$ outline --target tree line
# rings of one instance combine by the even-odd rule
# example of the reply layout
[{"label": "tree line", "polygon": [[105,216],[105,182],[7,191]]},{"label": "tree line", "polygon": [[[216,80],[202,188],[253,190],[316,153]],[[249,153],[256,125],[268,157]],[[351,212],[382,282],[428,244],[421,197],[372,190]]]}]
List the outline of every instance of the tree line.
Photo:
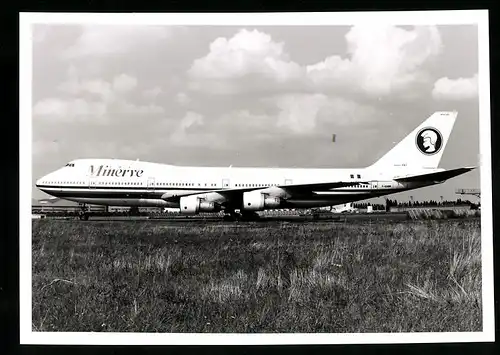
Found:
[{"label": "tree line", "polygon": [[465,206],[469,206],[473,207],[478,205],[468,200],[464,200],[460,199],[454,200],[446,200],[438,201],[434,200],[420,201],[407,201],[401,202],[394,199],[386,199],[386,204],[371,204],[366,202],[360,203],[353,203],[353,207],[360,209],[367,209],[367,207],[371,205],[374,210],[385,210],[391,207],[446,207]]}]

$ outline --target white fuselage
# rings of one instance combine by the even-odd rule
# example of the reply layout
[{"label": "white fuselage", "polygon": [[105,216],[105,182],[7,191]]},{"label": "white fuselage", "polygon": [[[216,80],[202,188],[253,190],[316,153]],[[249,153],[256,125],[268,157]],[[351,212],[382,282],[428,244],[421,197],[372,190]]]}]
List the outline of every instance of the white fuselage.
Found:
[{"label": "white fuselage", "polygon": [[[317,169],[269,168],[203,167],[186,167],[136,161],[111,159],[80,159],[69,163],[64,167],[39,179],[36,184],[39,189],[51,195],[76,202],[112,206],[137,206],[180,207],[179,202],[167,197],[176,197],[196,193],[202,194],[211,192],[210,198],[217,200],[217,190],[272,191],[280,186],[341,181],[364,182],[360,185],[329,189],[319,189],[292,196],[281,205],[269,208],[304,208],[328,206],[386,195],[424,186],[422,183],[400,183],[393,180],[394,175],[386,171],[377,171],[369,168],[357,169]],[[238,199],[231,201],[231,209],[240,209],[242,201]]]}]

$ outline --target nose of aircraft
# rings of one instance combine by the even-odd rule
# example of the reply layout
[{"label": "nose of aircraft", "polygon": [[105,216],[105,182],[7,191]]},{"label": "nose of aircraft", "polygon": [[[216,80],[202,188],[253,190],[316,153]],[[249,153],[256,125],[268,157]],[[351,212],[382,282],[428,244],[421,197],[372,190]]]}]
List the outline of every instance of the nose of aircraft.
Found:
[{"label": "nose of aircraft", "polygon": [[37,180],[35,184],[36,187],[40,187],[41,183],[41,182],[43,178],[41,178]]},{"label": "nose of aircraft", "polygon": [[37,180],[35,184],[36,187],[41,187],[39,186],[43,185],[43,181],[45,181],[47,176],[48,175],[46,175],[42,177]]}]

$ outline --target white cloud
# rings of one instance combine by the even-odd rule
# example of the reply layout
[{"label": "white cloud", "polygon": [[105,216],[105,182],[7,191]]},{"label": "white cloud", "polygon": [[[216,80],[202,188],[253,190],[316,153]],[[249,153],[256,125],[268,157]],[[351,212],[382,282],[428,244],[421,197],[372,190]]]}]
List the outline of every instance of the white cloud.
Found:
[{"label": "white cloud", "polygon": [[227,79],[242,78],[248,75],[255,74],[259,75],[279,81],[284,81],[298,77],[302,74],[302,70],[299,65],[289,60],[288,55],[284,50],[284,44],[274,42],[269,35],[255,30],[251,31],[245,30],[241,30],[229,39],[220,37],[211,43],[209,53],[205,56],[195,60],[188,73],[192,78],[199,79]]},{"label": "white cloud", "polygon": [[328,100],[327,96],[320,94],[288,94],[278,98],[276,103],[280,111],[277,118],[277,126],[291,131],[295,133],[304,134],[312,132],[316,127],[316,122],[318,114],[322,107],[326,104]]},{"label": "white cloud", "polygon": [[117,105],[118,107],[116,113],[135,115],[149,115],[162,114],[165,112],[163,107],[156,105],[152,104],[146,105],[137,105],[123,101],[122,101]]},{"label": "white cloud", "polygon": [[[240,137],[248,132],[252,132],[252,136],[264,139],[274,139],[288,135],[302,135],[317,134],[327,127],[353,126],[379,119],[379,111],[370,106],[359,104],[358,102],[340,97],[333,97],[318,93],[314,94],[294,93],[290,94],[282,94],[259,99],[256,106],[260,108],[259,112],[246,109],[238,109],[225,114],[207,124],[206,130],[233,132],[236,137]],[[232,139],[231,134],[225,139]]]},{"label": "white cloud", "polygon": [[52,141],[46,140],[37,140],[32,142],[32,155],[37,158],[41,158],[48,155],[55,154],[59,153],[59,150],[60,146],[58,142],[53,140]]},{"label": "white cloud", "polygon": [[395,27],[353,26],[345,37],[348,48],[347,56],[332,55],[315,64],[301,66],[290,59],[284,48],[284,44],[274,42],[270,36],[262,32],[242,30],[229,39],[221,37],[211,43],[209,53],[205,56],[194,61],[187,74],[192,79],[188,85],[190,89],[225,95],[248,91],[267,92],[274,89],[278,92],[296,91],[309,92],[313,89],[325,92],[332,90],[338,94],[355,93],[376,96],[382,96],[399,94],[404,97],[414,98],[417,87],[429,80],[424,67],[441,52],[442,44],[440,34],[436,27],[417,27],[411,30]]},{"label": "white cloud", "polygon": [[93,94],[100,96],[103,100],[107,101],[111,100],[113,96],[113,92],[112,87],[110,83],[100,79],[94,79],[81,81],[77,78],[68,78],[70,79],[62,83],[58,87],[58,89],[63,92],[73,95],[79,95],[85,93]]},{"label": "white cloud", "polygon": [[181,130],[185,132],[189,128],[194,125],[203,125],[204,123],[204,118],[202,115],[195,112],[189,111],[181,121],[180,126],[179,126]]},{"label": "white cloud", "polygon": [[188,111],[185,116],[181,119],[180,123],[177,125],[177,129],[172,133],[172,137],[177,136],[184,136],[185,134],[189,129],[190,128],[194,126],[200,126],[204,124],[204,117],[198,113],[192,111]]},{"label": "white cloud", "polygon": [[68,74],[68,80],[62,83],[58,87],[58,89],[64,92],[74,95],[78,95],[84,93],[94,94],[100,96],[103,100],[108,102],[113,100],[122,93],[128,92],[134,89],[137,85],[137,80],[136,78],[126,74],[121,74],[113,78],[112,83],[99,78],[95,79],[81,80],[78,75],[77,71],[74,67],[70,67]]},{"label": "white cloud", "polygon": [[37,102],[33,109],[33,114],[36,115],[48,116],[49,115],[60,116],[64,115],[67,111],[67,102],[58,98],[48,98]]},{"label": "white cloud", "polygon": [[162,137],[159,142],[158,146],[163,146],[165,142],[172,146],[188,148],[203,147],[206,149],[216,149],[227,148],[226,137],[221,136],[221,132],[217,130],[216,125],[210,124],[205,124],[205,116],[196,112],[190,111],[186,113],[186,114],[175,127],[173,131],[170,135],[170,138],[167,143]]},{"label": "white cloud", "polygon": [[[101,122],[107,122],[107,118],[114,118],[119,119],[121,115],[136,115],[140,116],[164,114],[164,108],[154,104],[143,105],[139,103],[128,102],[123,95],[134,90],[137,86],[138,82],[136,78],[126,74],[121,74],[115,77],[109,82],[105,80],[97,78],[84,80],[80,80],[77,70],[73,66],[68,69],[68,79],[59,85],[58,89],[63,92],[72,96],[71,98],[59,98],[55,97],[43,99],[36,103],[33,110],[34,115],[48,119],[63,119],[68,120],[93,119],[97,119]],[[90,94],[91,96],[86,96],[83,94]]]},{"label": "white cloud", "polygon": [[80,156],[89,158],[98,157],[120,157],[120,149],[122,145],[117,143],[113,141],[93,141],[92,144],[84,144],[80,143],[78,149]]},{"label": "white cloud", "polygon": [[81,85],[77,68],[73,65],[70,65],[70,66],[67,71],[67,80],[57,86],[58,90],[74,95],[79,94],[81,90]]},{"label": "white cloud", "polygon": [[176,96],[176,100],[179,104],[184,105],[188,104],[191,100],[189,96],[185,93],[183,92],[179,92]]},{"label": "white cloud", "polygon": [[309,78],[317,85],[322,88],[342,88],[357,92],[363,92],[374,96],[385,95],[392,95],[410,88],[412,84],[427,80],[423,66],[440,53],[442,44],[438,30],[434,27],[418,27],[412,30],[407,30],[396,27],[378,27],[371,25],[369,26],[353,26],[346,36],[349,58],[343,58],[335,55],[327,58],[323,61],[306,67]]},{"label": "white cloud", "polygon": [[339,97],[334,97],[329,99],[328,105],[322,110],[322,117],[320,117],[322,122],[333,122],[338,127],[343,126],[350,127],[354,127],[357,125],[376,122],[383,122],[392,113],[388,113],[373,105],[362,104],[358,101]]},{"label": "white cloud", "polygon": [[37,116],[53,118],[58,120],[85,119],[89,117],[94,117],[103,118],[107,112],[107,108],[106,105],[100,102],[95,102],[89,101],[79,98],[75,99],[65,100],[58,98],[47,98],[37,102],[33,109],[33,114]]},{"label": "white cloud", "polygon": [[101,97],[105,101],[111,101],[114,96],[114,91],[110,83],[100,79],[94,79],[90,80],[84,81],[80,83],[80,89],[81,91],[97,95]]},{"label": "white cloud", "polygon": [[276,119],[266,114],[259,114],[253,113],[246,109],[237,110],[224,115],[220,118],[220,122],[221,122],[225,125],[234,124],[240,127],[244,130],[251,128],[259,130],[266,130],[272,125],[276,124]]},{"label": "white cloud", "polygon": [[163,26],[135,26],[113,25],[89,25],[83,27],[82,32],[76,43],[63,52],[63,57],[70,59],[75,58],[89,56],[106,56],[125,53],[129,51],[136,50],[141,46],[148,45],[158,45],[162,41],[170,37],[171,27]]},{"label": "white cloud", "polygon": [[450,79],[446,77],[441,78],[436,81],[432,93],[433,97],[437,100],[458,100],[469,99],[477,97],[478,91],[478,78],[476,73],[472,78],[466,78]]},{"label": "white cloud", "polygon": [[154,99],[163,92],[162,88],[158,86],[156,86],[152,88],[144,91],[143,94],[146,98],[150,99]]},{"label": "white cloud", "polygon": [[361,104],[359,102],[338,96],[330,96],[318,93],[316,94],[286,94],[263,100],[265,102],[274,103],[279,110],[276,116],[268,119],[268,124],[278,128],[282,133],[284,128],[286,132],[298,135],[313,134],[321,133],[325,127],[337,127],[346,126],[355,127],[361,124],[379,119],[379,111],[372,106]]},{"label": "white cloud", "polygon": [[133,90],[137,85],[137,80],[136,78],[126,74],[122,74],[120,75],[115,77],[113,81],[113,89],[121,92],[127,92]]}]

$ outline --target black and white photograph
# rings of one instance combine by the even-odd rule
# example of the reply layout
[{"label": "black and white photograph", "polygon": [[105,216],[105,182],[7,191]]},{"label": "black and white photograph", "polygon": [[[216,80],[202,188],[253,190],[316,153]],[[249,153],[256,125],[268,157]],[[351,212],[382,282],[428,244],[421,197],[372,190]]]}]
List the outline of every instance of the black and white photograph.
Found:
[{"label": "black and white photograph", "polygon": [[460,11],[237,14],[110,14],[21,13],[20,18],[20,199],[20,300],[21,344],[328,344],[493,341],[494,337],[488,10]]}]

